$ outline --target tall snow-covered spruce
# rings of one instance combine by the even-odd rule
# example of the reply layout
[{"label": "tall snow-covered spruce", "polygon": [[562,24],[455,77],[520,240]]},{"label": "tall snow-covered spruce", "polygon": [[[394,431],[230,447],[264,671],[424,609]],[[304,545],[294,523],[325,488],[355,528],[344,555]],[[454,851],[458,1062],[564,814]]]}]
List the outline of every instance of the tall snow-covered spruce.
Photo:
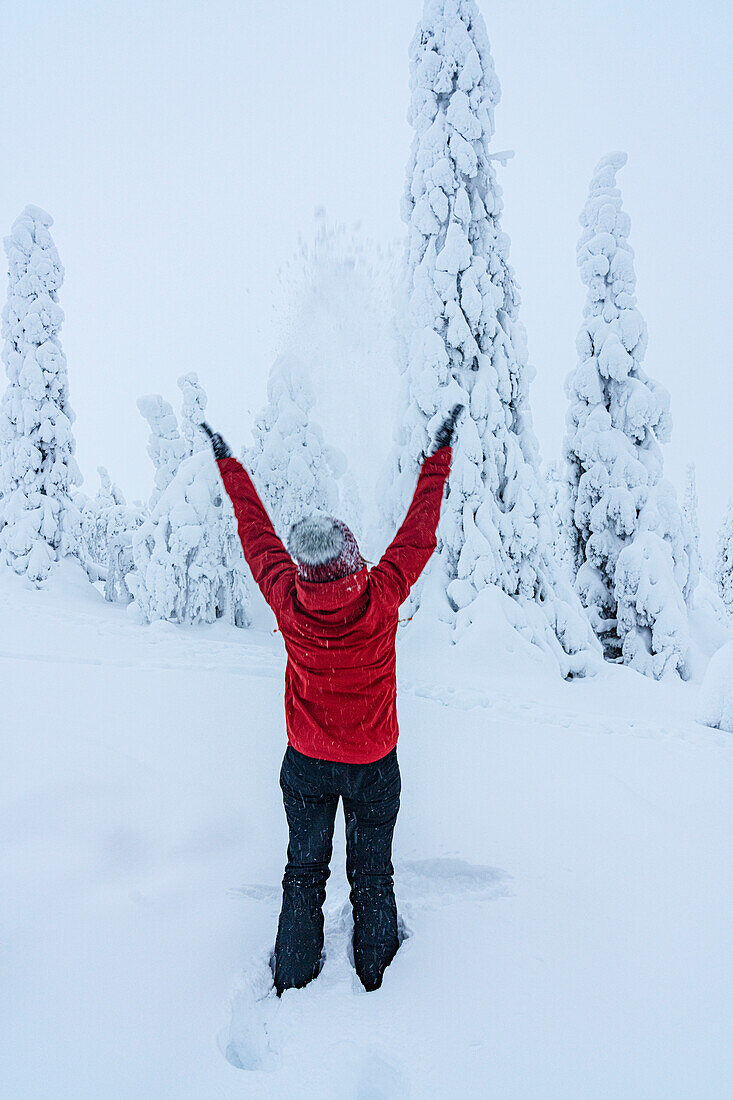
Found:
[{"label": "tall snow-covered spruce", "polygon": [[636,305],[633,252],[628,242],[630,223],[616,185],[616,172],[627,162],[625,153],[613,153],[600,160],[591,181],[588,199],[580,220],[583,229],[578,246],[578,264],[588,293],[577,344],[578,363],[567,379],[566,391],[570,401],[564,449],[568,481],[562,511],[576,587],[608,655],[657,678],[674,671],[686,676],[689,640],[686,600],[690,600],[697,576],[690,562],[687,534],[673,488],[664,478],[661,446],[670,436],[669,398],[667,392],[643,372],[641,365],[647,345],[646,325]]},{"label": "tall snow-covered spruce", "polygon": [[454,444],[453,468],[438,535],[443,607],[438,613],[461,629],[479,616],[485,599],[495,604],[498,588],[516,602],[509,615],[534,642],[554,653],[565,676],[583,674],[598,647],[579,602],[554,562],[552,525],[539,472],[537,444],[532,429],[528,393],[531,377],[524,331],[518,320],[519,298],[509,258],[509,241],[500,224],[502,200],[489,147],[494,131],[493,113],[500,94],[484,23],[473,0],[427,0],[411,48],[411,102],[409,119],[415,130],[403,209],[408,228],[409,333],[405,373],[405,414],[397,434],[397,501],[392,520],[399,519],[415,482],[420,457],[447,410],[459,402],[467,408]]},{"label": "tall snow-covered spruce", "polygon": [[9,264],[8,300],[2,314],[3,358],[9,382],[0,406],[0,552],[6,563],[38,585],[46,580],[54,562],[66,555],[80,553],[80,515],[73,498],[74,490],[82,481],[74,456],[75,444],[72,427],[75,418],[69,402],[67,368],[58,335],[64,316],[57,299],[65,275],[49,229],[54,220],[40,208],[28,205],[14,223],[5,243]]}]

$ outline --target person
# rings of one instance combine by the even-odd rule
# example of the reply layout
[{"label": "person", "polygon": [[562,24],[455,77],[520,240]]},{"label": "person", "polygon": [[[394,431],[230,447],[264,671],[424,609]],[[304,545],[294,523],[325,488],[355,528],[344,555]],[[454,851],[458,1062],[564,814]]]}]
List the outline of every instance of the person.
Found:
[{"label": "person", "polygon": [[455,406],[438,430],[430,456],[423,457],[416,489],[404,522],[378,564],[368,571],[351,530],[340,520],[320,515],[307,516],[291,526],[286,545],[280,540],[245,468],[234,458],[224,440],[205,423],[200,425],[209,437],[225,489],[232,501],[245,560],[276,618],[286,649],[285,708],[288,743],[279,777],[289,831],[282,904],[273,958],[274,986],[279,997],[285,989],[303,987],[321,972],[323,944],[323,913],[337,804],[343,798],[346,829],[346,868],[354,919],[353,952],[355,969],[366,991],[377,989],[399,946],[396,904],[393,890],[392,838],[400,802],[401,780],[396,751],[397,738],[395,645],[399,608],[435,550],[437,526],[452,454],[451,443],[461,406]]}]

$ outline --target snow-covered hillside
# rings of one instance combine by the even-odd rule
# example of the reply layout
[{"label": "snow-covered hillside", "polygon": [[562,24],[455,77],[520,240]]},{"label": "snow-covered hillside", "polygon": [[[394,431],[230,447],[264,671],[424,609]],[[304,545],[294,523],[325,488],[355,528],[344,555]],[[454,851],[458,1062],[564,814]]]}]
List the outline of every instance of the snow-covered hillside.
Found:
[{"label": "snow-covered hillside", "polygon": [[696,683],[654,682],[623,668],[607,666],[594,678],[569,684],[509,627],[482,626],[455,646],[416,622],[398,640],[403,803],[395,838],[396,887],[406,938],[378,993],[365,994],[350,966],[343,842],[338,833],[327,905],[327,963],[316,983],[278,999],[266,993],[267,957],[273,943],[286,836],[277,775],[283,748],[283,647],[258,596],[251,632],[225,626],[138,625],[123,608],[107,604],[76,567],[63,562],[44,592],[31,591],[7,570],[0,575],[1,676],[4,740],[2,785],[2,934],[6,1010],[0,1035],[3,1097],[40,1099],[215,1100],[230,1097],[518,1097],[729,1098],[733,1090],[731,914],[733,736],[696,723]]}]

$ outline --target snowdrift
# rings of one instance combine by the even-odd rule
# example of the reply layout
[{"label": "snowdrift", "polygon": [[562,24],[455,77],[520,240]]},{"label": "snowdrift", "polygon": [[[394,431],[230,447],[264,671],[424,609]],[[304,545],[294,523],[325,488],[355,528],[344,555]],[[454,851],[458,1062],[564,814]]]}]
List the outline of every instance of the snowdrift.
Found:
[{"label": "snowdrift", "polygon": [[728,1029],[731,1007],[731,737],[696,723],[697,688],[679,681],[656,683],[623,668],[605,667],[593,679],[564,683],[553,660],[496,618],[474,648],[412,623],[397,641],[403,802],[395,838],[396,891],[405,939],[378,992],[366,995],[356,979],[349,955],[350,921],[339,820],[327,902],[326,964],[318,981],[277,1001],[268,991],[267,964],[275,932],[286,836],[277,778],[283,748],[283,654],[262,607],[252,607],[256,627],[136,625],[124,608],[106,605],[78,567],[64,565],[40,594],[9,573],[0,576],[5,757],[2,775],[4,897],[0,928],[7,958],[3,994],[11,1008],[0,1036],[4,1094],[23,1100],[154,1097],[166,1100],[303,1095],[411,1097],[727,1096],[733,1076]]}]

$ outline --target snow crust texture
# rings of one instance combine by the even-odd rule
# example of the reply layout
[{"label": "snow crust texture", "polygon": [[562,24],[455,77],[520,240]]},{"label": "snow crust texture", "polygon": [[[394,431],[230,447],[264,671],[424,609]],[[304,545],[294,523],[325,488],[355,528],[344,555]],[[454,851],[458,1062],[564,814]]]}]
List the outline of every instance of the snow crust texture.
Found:
[{"label": "snow crust texture", "polygon": [[616,172],[627,162],[625,153],[613,153],[600,160],[591,182],[587,202],[580,219],[583,229],[577,249],[578,264],[587,293],[583,322],[577,340],[578,364],[565,382],[570,403],[564,449],[567,482],[561,507],[564,532],[563,556],[570,563],[577,590],[609,657],[621,657],[626,664],[656,679],[673,671],[687,676],[689,643],[687,606],[697,581],[697,564],[690,548],[692,536],[678,507],[674,489],[663,477],[662,444],[670,438],[669,394],[644,372],[641,365],[647,345],[647,327],[637,307],[633,252],[628,241],[630,226],[616,183]]}]

